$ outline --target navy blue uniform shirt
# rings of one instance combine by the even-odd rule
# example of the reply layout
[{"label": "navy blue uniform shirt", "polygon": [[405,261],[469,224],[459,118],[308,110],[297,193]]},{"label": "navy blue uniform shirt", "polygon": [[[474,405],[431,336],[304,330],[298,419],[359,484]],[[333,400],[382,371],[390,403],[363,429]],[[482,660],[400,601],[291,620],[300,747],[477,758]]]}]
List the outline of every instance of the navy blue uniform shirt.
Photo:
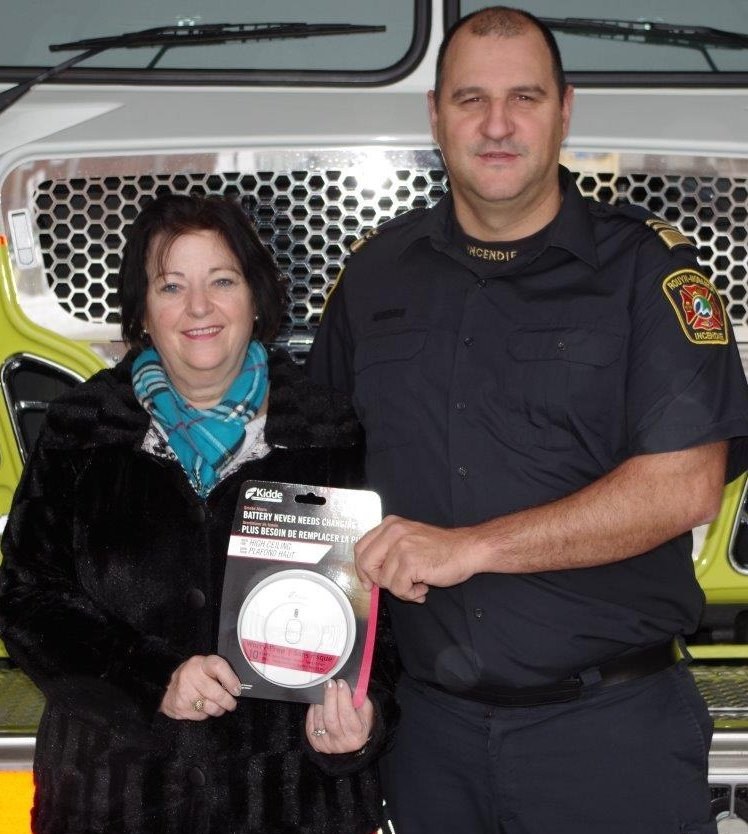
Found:
[{"label": "navy blue uniform shirt", "polygon": [[[456,229],[449,195],[431,210],[417,209],[384,225],[351,257],[326,310],[307,365],[314,379],[351,393],[367,437],[367,470],[370,486],[381,494],[385,512],[445,527],[470,525],[563,497],[599,479],[630,456],[677,450],[732,437],[730,477],[746,468],[743,439],[748,433],[748,387],[722,302],[697,265],[695,250],[681,234],[639,209],[612,207],[582,198],[568,171],[560,169],[564,199],[559,215],[541,235],[501,247],[471,243]],[[457,690],[470,686],[530,686],[554,682],[633,648],[657,643],[695,630],[704,604],[691,559],[691,537],[688,533],[639,556],[599,567],[518,575],[480,574],[453,588],[430,588],[425,605],[389,600],[404,667],[415,678]]]}]

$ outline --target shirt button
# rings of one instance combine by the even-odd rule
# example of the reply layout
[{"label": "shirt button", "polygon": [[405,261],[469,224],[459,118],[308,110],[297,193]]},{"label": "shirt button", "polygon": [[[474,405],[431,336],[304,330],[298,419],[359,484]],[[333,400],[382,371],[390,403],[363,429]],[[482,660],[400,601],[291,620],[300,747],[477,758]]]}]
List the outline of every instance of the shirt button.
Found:
[{"label": "shirt button", "polygon": [[557,344],[557,348],[559,351],[563,351],[566,349],[566,345],[564,341],[560,340]]},{"label": "shirt button", "polygon": [[482,608],[478,607],[473,610],[473,614],[476,619],[480,619],[483,617],[484,611]]},{"label": "shirt button", "polygon": [[476,283],[479,287],[483,288],[487,285],[487,280],[484,278],[479,278]]},{"label": "shirt button", "polygon": [[188,772],[187,776],[190,784],[196,787],[201,787],[206,785],[206,776],[202,769],[198,767],[193,767]]},{"label": "shirt button", "polygon": [[456,404],[456,408],[458,411],[462,411],[466,409],[468,407],[467,406],[466,402],[462,401],[458,401]]},{"label": "shirt button", "polygon": [[474,338],[470,336],[466,337],[465,337],[463,341],[464,345],[468,347],[472,346],[474,342]]},{"label": "shirt button", "polygon": [[458,475],[463,478],[467,478],[468,474],[468,468],[464,466],[460,466],[457,470]]},{"label": "shirt button", "polygon": [[198,588],[191,588],[186,595],[186,601],[189,607],[195,610],[199,610],[205,607],[206,601],[204,593]]}]

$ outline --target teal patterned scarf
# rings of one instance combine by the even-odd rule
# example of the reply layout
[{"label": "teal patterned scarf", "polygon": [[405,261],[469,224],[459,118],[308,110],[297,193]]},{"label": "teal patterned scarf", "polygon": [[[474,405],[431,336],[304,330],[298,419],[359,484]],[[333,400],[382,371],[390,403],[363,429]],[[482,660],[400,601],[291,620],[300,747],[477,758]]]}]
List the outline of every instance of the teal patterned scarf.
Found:
[{"label": "teal patterned scarf", "polygon": [[205,498],[217,481],[219,470],[240,447],[245,435],[246,424],[256,415],[264,400],[268,387],[267,354],[262,344],[255,340],[250,343],[243,366],[220,403],[213,408],[202,410],[190,406],[174,387],[163,366],[159,355],[154,348],[149,348],[140,353],[133,363],[132,376],[134,393],[141,405],[166,432],[169,445],[181,463],[195,490],[201,496]]}]

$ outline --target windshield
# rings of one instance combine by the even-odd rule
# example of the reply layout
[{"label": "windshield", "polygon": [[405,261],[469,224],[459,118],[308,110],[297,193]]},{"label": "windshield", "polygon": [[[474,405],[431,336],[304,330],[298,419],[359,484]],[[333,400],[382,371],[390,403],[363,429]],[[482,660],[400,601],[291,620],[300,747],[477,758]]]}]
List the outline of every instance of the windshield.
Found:
[{"label": "windshield", "polygon": [[384,70],[401,62],[413,45],[418,22],[416,12],[426,4],[417,0],[381,0],[375,4],[367,0],[319,0],[313,3],[301,3],[295,0],[148,0],[32,0],[12,0],[4,5],[0,27],[0,65],[4,68],[37,68],[58,64],[76,52],[50,52],[49,45],[102,37],[165,26],[199,26],[217,23],[244,24],[291,22],[314,24],[352,24],[385,27],[385,31],[328,36],[172,48],[162,54],[158,47],[138,49],[110,49],[87,60],[84,68],[143,69],[156,59],[159,70],[238,71],[367,72]]},{"label": "windshield", "polygon": [[[748,72],[748,48],[727,48],[710,45],[699,48],[697,33],[690,35],[690,45],[684,45],[681,37],[674,36],[668,44],[660,27],[657,42],[647,41],[645,35],[635,35],[628,39],[601,31],[596,33],[590,25],[583,33],[555,32],[561,51],[566,71],[570,73],[602,72],[705,73],[735,73]],[[540,0],[528,0],[517,5],[541,18],[582,18],[591,23],[609,20],[669,24],[675,27],[704,27],[748,35],[748,0],[719,0],[706,4],[701,0],[629,0],[625,3],[615,0]],[[487,6],[481,0],[459,0],[453,19]]]}]

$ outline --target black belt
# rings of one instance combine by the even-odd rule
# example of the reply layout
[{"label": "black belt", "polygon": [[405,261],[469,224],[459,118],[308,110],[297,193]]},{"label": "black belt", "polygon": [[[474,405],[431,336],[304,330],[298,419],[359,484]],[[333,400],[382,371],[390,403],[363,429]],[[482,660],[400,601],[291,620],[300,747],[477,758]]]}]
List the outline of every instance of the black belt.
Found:
[{"label": "black belt", "polygon": [[514,688],[508,687],[478,686],[465,689],[451,689],[432,683],[428,685],[449,694],[488,705],[503,707],[525,707],[573,701],[579,698],[585,685],[610,686],[644,677],[669,668],[685,656],[676,642],[671,641],[623,655],[589,669],[558,683],[533,687]]}]

